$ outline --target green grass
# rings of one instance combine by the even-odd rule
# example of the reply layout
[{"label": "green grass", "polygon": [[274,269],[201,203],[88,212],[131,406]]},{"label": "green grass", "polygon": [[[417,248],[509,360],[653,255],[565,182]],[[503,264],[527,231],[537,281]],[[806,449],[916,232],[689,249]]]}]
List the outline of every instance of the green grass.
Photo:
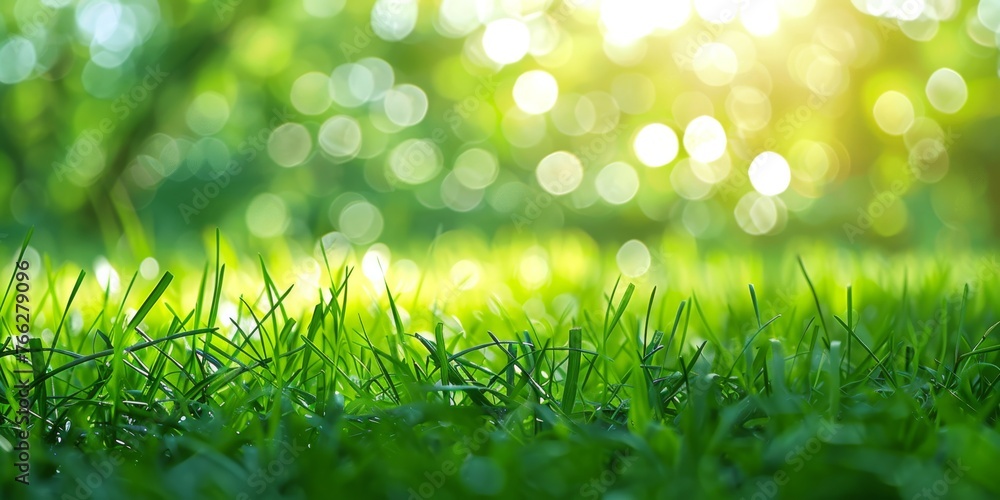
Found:
[{"label": "green grass", "polygon": [[[997,268],[990,256],[966,255],[939,264],[921,257],[884,258],[811,249],[803,258],[678,254],[666,258],[664,275],[616,281],[614,266],[600,266],[573,281],[562,277],[559,243],[551,243],[552,278],[539,288],[523,287],[513,277],[484,279],[468,290],[431,266],[404,292],[395,292],[392,271],[381,281],[321,255],[322,286],[307,291],[266,259],[241,260],[218,238],[201,272],[180,266],[153,279],[125,275],[117,292],[71,264],[33,266],[33,326],[30,440],[32,464],[29,487],[15,482],[15,409],[12,301],[0,305],[5,339],[0,352],[0,457],[3,498],[470,498],[492,496],[515,498],[830,498],[850,495],[877,498],[996,498],[1000,489],[992,468],[1000,459],[997,316]],[[480,257],[501,267],[520,251],[512,247]]]}]

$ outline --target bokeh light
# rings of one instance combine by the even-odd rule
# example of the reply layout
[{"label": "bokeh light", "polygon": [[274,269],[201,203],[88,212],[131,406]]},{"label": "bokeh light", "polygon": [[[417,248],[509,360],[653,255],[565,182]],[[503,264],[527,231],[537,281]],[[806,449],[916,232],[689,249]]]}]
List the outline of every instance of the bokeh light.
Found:
[{"label": "bokeh light", "polygon": [[31,42],[21,36],[14,36],[0,44],[0,83],[7,84],[13,84],[22,81],[29,77],[34,69],[37,62],[37,53]]},{"label": "bokeh light", "polygon": [[584,174],[582,165],[579,159],[571,153],[560,151],[551,154],[542,159],[539,163],[536,170],[536,176],[539,183],[546,191],[554,195],[564,195],[570,193],[580,186]]},{"label": "bokeh light", "polygon": [[427,113],[429,104],[426,94],[417,86],[406,84],[395,87],[386,92],[384,100],[384,111],[387,117],[395,124],[401,127],[408,127],[413,126],[421,122]]},{"label": "bokeh light", "polygon": [[496,156],[488,151],[476,148],[472,148],[459,155],[455,161],[453,172],[459,182],[471,189],[483,189],[489,186],[497,179],[500,169]]},{"label": "bokeh light", "polygon": [[596,188],[599,195],[607,202],[616,205],[624,204],[631,200],[639,190],[640,180],[638,175],[633,167],[623,162],[614,162],[601,169],[596,178]]},{"label": "bokeh light", "polygon": [[762,195],[752,191],[743,196],[736,205],[735,212],[736,219],[741,229],[752,235],[762,235],[778,231],[785,218],[785,207],[779,198]]},{"label": "bokeh light", "polygon": [[774,196],[783,193],[789,186],[791,179],[791,172],[788,162],[778,153],[767,151],[756,156],[750,165],[748,174],[754,189],[761,194],[768,196]]},{"label": "bokeh light", "polygon": [[630,240],[622,245],[619,249],[616,256],[616,261],[619,269],[624,276],[631,278],[636,278],[643,275],[649,270],[651,263],[651,255],[649,250],[645,244],[638,240]]},{"label": "bokeh light", "polygon": [[534,70],[522,74],[516,81],[513,88],[513,97],[519,108],[529,114],[542,114],[551,110],[555,105],[559,95],[557,82],[551,74],[541,70]]},{"label": "bokeh light", "polygon": [[331,82],[329,76],[319,72],[308,72],[296,79],[291,88],[290,101],[297,111],[309,115],[319,115],[328,109],[333,102],[329,90]]},{"label": "bokeh light", "polygon": [[730,46],[724,43],[713,42],[700,46],[693,59],[693,67],[696,75],[705,84],[717,87],[725,86],[732,82],[738,70],[738,57]]},{"label": "bokeh light", "polygon": [[245,218],[248,229],[255,236],[262,238],[269,238],[278,236],[284,233],[290,222],[290,216],[286,203],[278,196],[268,193],[264,193],[253,198],[247,209]]},{"label": "bokeh light", "polygon": [[287,123],[278,127],[272,132],[268,141],[268,153],[273,161],[277,164],[284,167],[291,167],[301,164],[309,156],[312,146],[312,140],[308,129],[301,124],[293,123]]},{"label": "bokeh light", "polygon": [[940,68],[929,77],[926,87],[926,94],[929,101],[935,109],[944,113],[953,114],[959,111],[964,105],[968,98],[968,89],[962,76],[955,71],[948,68]]},{"label": "bokeh light", "polygon": [[726,133],[719,121],[710,116],[699,116],[691,121],[685,129],[683,141],[685,149],[692,159],[702,162],[711,162],[720,158],[726,152],[727,140]]},{"label": "bokeh light", "polygon": [[338,227],[341,233],[352,243],[362,245],[374,242],[382,233],[384,226],[384,220],[381,212],[377,207],[366,201],[354,201],[344,207],[337,219]]},{"label": "bokeh light", "polygon": [[[302,0],[265,16],[261,6],[199,3],[213,15],[203,18],[152,0],[45,0],[41,14],[16,1],[0,36],[0,104],[10,138],[0,156],[0,186],[12,222],[56,220],[81,210],[97,221],[117,211],[94,201],[86,190],[121,185],[140,219],[192,209],[155,227],[163,231],[197,232],[245,220],[249,204],[264,192],[281,199],[286,213],[283,237],[300,238],[341,231],[342,202],[332,214],[328,204],[349,192],[362,197],[383,216],[385,244],[431,234],[438,224],[499,235],[575,230],[623,241],[680,233],[708,244],[734,237],[809,234],[854,223],[872,194],[896,188],[903,202],[866,230],[865,242],[890,245],[948,240],[940,235],[963,227],[976,242],[993,232],[999,211],[988,201],[980,212],[937,209],[934,202],[994,183],[988,134],[995,113],[989,101],[1000,89],[1000,2],[857,1],[838,3],[795,0],[614,1],[376,0]],[[196,52],[173,28],[182,24],[217,41]],[[400,213],[408,215],[389,231],[387,222]],[[246,227],[251,235],[269,235],[268,229]],[[28,206],[47,201],[34,217]]]},{"label": "bokeh light", "polygon": [[915,112],[911,101],[902,93],[895,91],[887,91],[880,96],[876,102],[873,111],[874,118],[879,127],[885,132],[892,135],[903,135],[913,122],[915,117]]},{"label": "bokeh light", "polygon": [[644,126],[636,135],[633,146],[635,153],[640,162],[649,167],[661,167],[673,161],[679,152],[679,143],[676,133],[667,125],[656,123]]},{"label": "bokeh light", "polygon": [[338,159],[343,160],[352,158],[360,151],[362,139],[362,132],[359,124],[356,119],[348,116],[334,116],[323,123],[319,130],[318,143],[325,152]]},{"label": "bokeh light", "polygon": [[499,64],[511,64],[519,61],[528,53],[530,46],[530,32],[525,24],[515,19],[505,18],[493,21],[488,24],[482,38],[483,47],[488,57]]},{"label": "bokeh light", "polygon": [[427,182],[436,176],[441,169],[443,160],[440,149],[431,141],[424,139],[410,139],[397,146],[390,155],[389,163],[392,174],[402,182],[415,185]]}]

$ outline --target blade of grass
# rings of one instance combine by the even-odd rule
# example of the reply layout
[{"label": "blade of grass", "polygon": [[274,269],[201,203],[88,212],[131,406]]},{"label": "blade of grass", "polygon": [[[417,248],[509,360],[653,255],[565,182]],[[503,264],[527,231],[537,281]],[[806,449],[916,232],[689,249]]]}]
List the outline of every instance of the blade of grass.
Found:
[{"label": "blade of grass", "polygon": [[830,339],[829,330],[822,309],[818,295],[812,281],[807,272],[801,256],[797,256],[797,260],[803,276],[807,283],[813,297],[815,306],[825,335],[826,344],[830,345],[831,340]]},{"label": "blade of grass", "polygon": [[572,414],[575,402],[580,371],[581,354],[582,344],[582,328],[576,327],[569,330],[569,344],[568,361],[562,405],[562,409],[565,414]]}]

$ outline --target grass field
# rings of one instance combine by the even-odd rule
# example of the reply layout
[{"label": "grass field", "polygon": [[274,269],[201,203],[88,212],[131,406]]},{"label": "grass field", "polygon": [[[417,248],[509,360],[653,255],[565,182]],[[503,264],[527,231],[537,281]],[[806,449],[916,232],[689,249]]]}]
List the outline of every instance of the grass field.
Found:
[{"label": "grass field", "polygon": [[[230,242],[210,237],[203,271],[179,260],[152,274],[149,263],[88,274],[72,263],[57,265],[25,246],[18,261],[27,262],[32,336],[19,364],[14,327],[18,277],[13,273],[3,304],[1,469],[4,498],[401,498],[827,498],[862,495],[874,498],[995,498],[1000,492],[992,467],[1000,457],[1000,435],[997,431],[1000,345],[995,338],[998,263],[992,255],[957,255],[939,264],[918,256],[894,259],[811,248],[801,256],[740,256],[679,250],[667,255],[636,283],[620,280],[614,263],[587,267],[572,263],[574,236],[530,248],[553,264],[544,283],[525,283],[523,273],[505,276],[484,265],[464,277],[441,266],[421,270],[415,284],[396,260],[383,275],[371,261],[328,250],[319,252],[320,270],[235,258]],[[478,256],[504,270],[523,250],[515,245]],[[27,440],[31,456],[29,487],[18,484],[17,453]],[[424,260],[451,262],[457,257],[431,249]],[[31,408],[22,426],[17,419],[24,404]],[[29,379],[23,394],[15,381]]]}]

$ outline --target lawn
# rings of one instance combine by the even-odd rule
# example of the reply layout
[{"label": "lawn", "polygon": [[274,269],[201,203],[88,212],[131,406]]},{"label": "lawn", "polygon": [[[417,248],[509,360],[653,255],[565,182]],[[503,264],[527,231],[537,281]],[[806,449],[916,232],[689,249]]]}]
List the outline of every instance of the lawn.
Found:
[{"label": "lawn", "polygon": [[[1000,458],[998,423],[1000,343],[994,338],[997,261],[992,256],[969,254],[941,264],[917,257],[892,261],[877,256],[810,249],[806,256],[757,257],[677,251],[636,284],[616,277],[614,266],[588,267],[569,284],[553,280],[526,288],[522,275],[488,280],[488,264],[471,279],[429,267],[414,286],[397,266],[384,273],[330,250],[320,241],[318,286],[308,291],[286,281],[295,271],[269,266],[267,258],[230,260],[231,245],[216,233],[202,272],[177,262],[179,279],[167,269],[152,274],[127,266],[95,277],[70,264],[55,267],[26,251],[33,338],[25,346],[3,345],[2,460],[14,465],[26,441],[31,458],[27,477],[11,466],[2,469],[4,498],[310,498],[316,497],[459,498],[481,497],[596,498],[827,498],[862,495],[884,498],[994,498],[1000,491],[989,464]],[[569,236],[535,248],[560,263],[575,253]],[[1,310],[10,326],[18,289],[12,285]],[[503,263],[512,253],[495,249],[480,261]]]}]

